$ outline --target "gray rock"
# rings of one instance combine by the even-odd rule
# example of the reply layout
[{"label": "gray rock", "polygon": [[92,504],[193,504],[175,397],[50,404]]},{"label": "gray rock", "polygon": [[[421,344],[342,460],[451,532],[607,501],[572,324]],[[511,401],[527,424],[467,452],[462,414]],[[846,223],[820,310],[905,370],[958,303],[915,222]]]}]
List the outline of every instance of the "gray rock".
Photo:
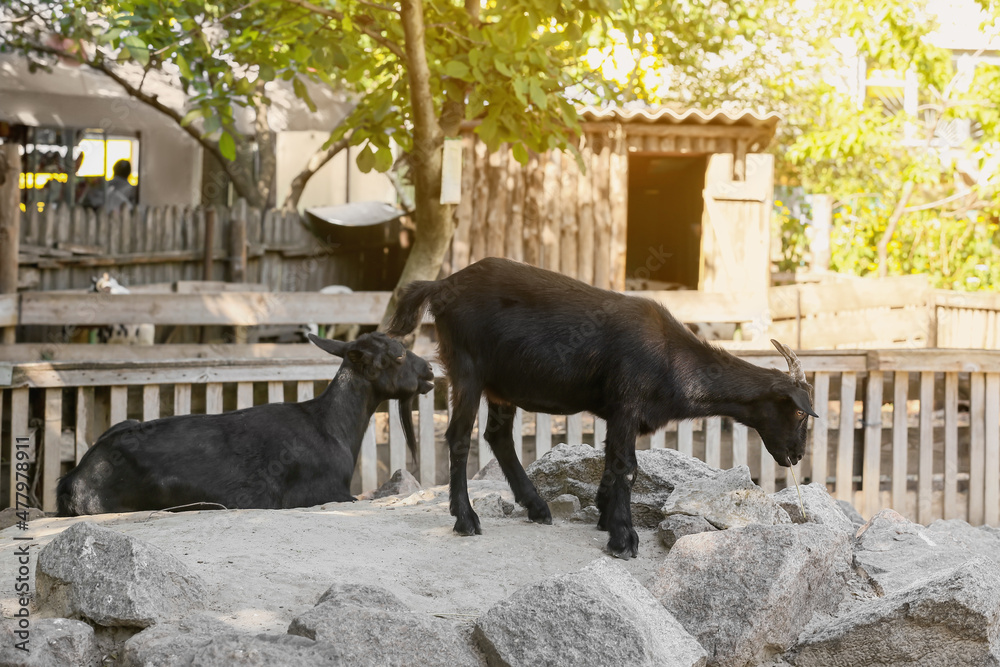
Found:
[{"label": "gray rock", "polygon": [[393,474],[386,482],[371,494],[371,499],[376,499],[390,496],[399,495],[408,496],[421,490],[423,488],[413,475],[404,469],[398,469]]},{"label": "gray rock", "polygon": [[31,619],[26,645],[27,652],[17,648],[17,644],[26,639],[14,633],[20,630],[13,619],[5,619],[2,628],[3,643],[0,647],[0,665],[7,667],[96,667],[101,664],[101,657],[96,643],[94,629],[84,622],[62,618]]},{"label": "gray rock", "polygon": [[856,667],[891,665],[930,665],[967,666],[997,665],[1000,657],[1000,566],[986,559],[973,559],[952,570],[864,604],[826,626],[805,635],[791,656],[795,667],[825,667],[829,665],[850,665]]},{"label": "gray rock", "polygon": [[484,480],[506,482],[506,478],[497,460],[493,458],[472,477],[473,480]]},{"label": "gray rock", "polygon": [[384,665],[400,666],[416,664],[441,667],[480,664],[471,650],[460,638],[453,624],[447,620],[408,610],[388,591],[377,592],[377,587],[369,586],[343,587],[333,595],[329,590],[323,600],[313,608],[293,619],[287,633],[319,642],[324,652],[337,656],[340,664],[378,667]]},{"label": "gray rock", "polygon": [[549,509],[552,517],[567,520],[572,519],[581,508],[579,499],[575,496],[570,494],[564,494],[555,498],[548,502]]},{"label": "gray rock", "polygon": [[477,620],[473,635],[490,665],[518,666],[523,665],[572,665],[579,667],[614,665],[642,666],[647,665],[695,666],[706,664],[706,652],[663,607],[620,564],[609,559],[601,559],[574,573],[555,576],[536,584],[522,588],[510,597],[494,605]]},{"label": "gray rock", "polygon": [[[638,473],[632,491],[632,511],[634,525],[653,528],[664,518],[662,506],[676,485],[717,474],[718,470],[697,459],[669,449],[637,450]],[[604,452],[587,445],[575,445],[559,444],[525,470],[543,499],[549,501],[564,494],[571,494],[578,498],[582,507],[594,505],[604,469]]]},{"label": "gray rock", "polygon": [[709,665],[732,666],[755,665],[779,655],[789,649],[815,613],[829,613],[836,609],[847,590],[847,573],[850,567],[850,542],[845,534],[818,524],[765,526],[758,525],[686,536],[677,541],[654,576],[650,588],[653,594],[709,652]]},{"label": "gray rock", "polygon": [[850,502],[845,500],[837,500],[836,502],[845,515],[857,529],[864,526],[866,522],[862,515],[858,512]]},{"label": "gray rock", "polygon": [[661,541],[667,549],[671,549],[679,538],[689,535],[719,530],[703,517],[682,515],[669,516],[658,525],[658,534]]},{"label": "gray rock", "polygon": [[573,515],[572,520],[592,524],[596,524],[600,517],[600,513],[596,506],[592,505],[591,506],[583,507]]},{"label": "gray rock", "polygon": [[45,514],[42,510],[33,507],[21,510],[11,507],[0,510],[0,531],[15,525],[24,518],[25,522],[30,522],[40,518],[44,518]]},{"label": "gray rock", "polygon": [[101,626],[143,628],[161,620],[178,617],[203,606],[206,595],[202,580],[177,559],[154,546],[89,522],[80,522],[70,527],[45,546],[39,554],[36,569],[36,586],[39,611],[44,615],[88,620]]},{"label": "gray rock", "polygon": [[499,492],[492,492],[472,499],[472,505],[475,512],[482,518],[505,518],[510,516],[514,510],[514,504],[504,499]]},{"label": "gray rock", "polygon": [[326,603],[357,606],[376,610],[408,612],[409,608],[395,595],[382,587],[364,584],[338,584],[329,587],[318,600],[317,605]]},{"label": "gray rock", "polygon": [[859,573],[866,576],[879,596],[908,588],[913,582],[947,572],[977,556],[983,556],[995,560],[1000,559],[1000,541],[997,531],[976,529],[961,521],[936,522],[932,527],[926,527],[909,521],[893,510],[883,510],[877,514],[860,530],[854,550],[854,564]]},{"label": "gray rock", "polygon": [[[854,536],[858,530],[851,519],[847,517],[836,499],[829,494],[825,485],[817,483],[800,486],[801,496],[801,506],[798,492],[794,486],[786,488],[779,492],[771,495],[772,499],[788,514],[793,523],[815,523],[846,532]],[[802,517],[802,506],[805,507],[806,517]]]},{"label": "gray rock", "polygon": [[704,517],[709,523],[721,530],[753,524],[772,525],[792,523],[788,514],[752,480],[748,466],[744,465],[720,472],[713,476],[693,480],[676,486],[663,505],[662,510],[665,516],[679,514]]},{"label": "gray rock", "polygon": [[347,664],[336,649],[299,636],[243,633],[209,617],[197,616],[181,621],[171,621],[155,625],[130,638],[121,651],[120,667],[228,667],[232,665],[269,667],[273,665],[295,665],[299,667],[330,667]]}]

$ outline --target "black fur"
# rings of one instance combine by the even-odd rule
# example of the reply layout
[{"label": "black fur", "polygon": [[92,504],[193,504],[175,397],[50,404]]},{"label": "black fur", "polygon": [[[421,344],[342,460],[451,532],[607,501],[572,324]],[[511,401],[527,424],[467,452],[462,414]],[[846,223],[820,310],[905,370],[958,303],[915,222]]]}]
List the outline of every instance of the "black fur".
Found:
[{"label": "black fur", "polygon": [[517,499],[536,522],[551,523],[550,513],[514,455],[512,427],[515,406],[531,411],[562,415],[588,411],[607,421],[605,473],[598,496],[599,527],[610,531],[609,549],[615,555],[626,558],[637,555],[638,537],[631,524],[630,497],[636,469],[635,436],[652,432],[674,419],[726,415],[758,430],[769,452],[782,466],[798,462],[804,453],[807,413],[812,413],[809,386],[777,370],[760,368],[700,340],[659,305],[651,301],[595,288],[559,274],[500,258],[486,258],[442,280],[414,282],[403,291],[388,333],[402,336],[415,329],[428,303],[438,331],[441,360],[448,370],[453,392],[453,415],[446,434],[451,456],[451,511],[456,518],[455,531],[465,535],[481,533],[479,521],[469,502],[466,474],[470,437],[482,393],[490,402],[486,436]]},{"label": "black fur", "polygon": [[410,450],[415,452],[410,408],[414,395],[431,390],[433,375],[427,362],[385,335],[376,332],[349,343],[310,337],[323,350],[345,359],[335,378],[319,397],[299,403],[281,403],[262,405],[223,414],[175,416],[141,423],[133,420],[119,423],[104,433],[71,472],[59,481],[57,491],[58,513],[63,516],[171,508],[196,503],[218,504],[228,508],[254,508],[271,509],[311,506],[333,501],[351,501],[350,484],[364,433],[378,404],[387,398],[400,398],[400,411]]}]

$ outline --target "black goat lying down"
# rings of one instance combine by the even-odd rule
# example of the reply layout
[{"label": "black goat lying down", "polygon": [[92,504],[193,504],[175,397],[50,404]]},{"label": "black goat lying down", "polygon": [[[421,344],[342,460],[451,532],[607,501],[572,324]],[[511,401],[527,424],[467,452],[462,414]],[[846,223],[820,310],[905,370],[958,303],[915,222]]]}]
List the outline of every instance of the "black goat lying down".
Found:
[{"label": "black goat lying down", "polygon": [[351,501],[350,484],[365,430],[377,406],[386,399],[399,399],[400,415],[409,448],[416,454],[411,411],[413,398],[432,389],[433,372],[427,362],[384,334],[374,332],[349,343],[309,336],[314,345],[344,360],[332,382],[319,397],[304,402],[261,405],[223,414],[174,416],[141,423],[132,419],[118,424],[103,434],[75,468],[60,480],[57,491],[59,516],[173,508],[193,504],[217,504],[229,508],[255,508],[268,509],[306,507],[333,501]]},{"label": "black goat lying down", "polygon": [[400,336],[416,329],[427,302],[435,319],[441,360],[447,369],[452,386],[453,414],[445,436],[450,449],[451,514],[456,517],[455,531],[463,535],[480,534],[480,522],[468,499],[466,469],[471,432],[483,392],[489,403],[485,435],[516,497],[533,521],[551,524],[551,515],[514,454],[512,426],[516,407],[541,413],[566,414],[589,411],[607,421],[605,470],[596,502],[600,511],[599,529],[610,531],[609,550],[618,557],[637,556],[638,537],[631,524],[630,497],[636,469],[635,442],[637,435],[651,433],[672,420],[725,415],[757,430],[770,453],[782,465],[793,465],[803,457],[808,415],[816,416],[811,407],[811,389],[793,352],[774,342],[789,363],[789,374],[758,367],[701,341],[656,302],[595,288],[559,274],[501,258],[486,258],[440,281],[416,281],[404,289],[388,333]]}]

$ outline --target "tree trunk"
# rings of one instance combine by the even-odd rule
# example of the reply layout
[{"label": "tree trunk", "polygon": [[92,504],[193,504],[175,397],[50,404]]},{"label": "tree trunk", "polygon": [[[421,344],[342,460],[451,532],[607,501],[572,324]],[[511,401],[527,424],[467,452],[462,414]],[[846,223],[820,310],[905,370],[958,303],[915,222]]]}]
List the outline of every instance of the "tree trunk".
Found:
[{"label": "tree trunk", "polygon": [[440,204],[443,141],[444,133],[436,117],[430,83],[430,72],[426,58],[422,0],[401,0],[401,17],[404,31],[414,135],[411,164],[415,189],[414,203],[415,207],[416,238],[396,288],[389,303],[380,328],[384,329],[395,310],[401,288],[414,280],[431,280],[437,277],[454,231],[453,206]]},{"label": "tree trunk", "polygon": [[[0,147],[0,294],[16,293],[18,282],[18,267],[20,208],[19,176],[21,163],[18,151],[18,143],[8,142]],[[0,342],[7,344],[15,343],[15,327],[2,327],[0,331]]]}]

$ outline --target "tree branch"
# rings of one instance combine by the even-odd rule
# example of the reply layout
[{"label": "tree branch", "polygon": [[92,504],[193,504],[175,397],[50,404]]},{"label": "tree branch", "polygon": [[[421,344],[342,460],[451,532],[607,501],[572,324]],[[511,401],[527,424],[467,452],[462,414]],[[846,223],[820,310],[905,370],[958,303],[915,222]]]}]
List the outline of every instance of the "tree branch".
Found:
[{"label": "tree branch", "polygon": [[349,145],[349,135],[342,138],[330,146],[313,154],[303,170],[296,175],[291,184],[289,193],[283,203],[283,209],[290,211],[297,209],[300,198],[309,179],[330,160]]},{"label": "tree branch", "polygon": [[[406,61],[406,56],[403,50],[396,44],[388,40],[376,31],[367,26],[358,25],[359,29],[365,34],[375,41],[389,50],[402,60]],[[340,21],[344,20],[344,14],[336,11],[317,6],[305,0],[284,0],[286,3],[295,5],[317,14]]]}]

